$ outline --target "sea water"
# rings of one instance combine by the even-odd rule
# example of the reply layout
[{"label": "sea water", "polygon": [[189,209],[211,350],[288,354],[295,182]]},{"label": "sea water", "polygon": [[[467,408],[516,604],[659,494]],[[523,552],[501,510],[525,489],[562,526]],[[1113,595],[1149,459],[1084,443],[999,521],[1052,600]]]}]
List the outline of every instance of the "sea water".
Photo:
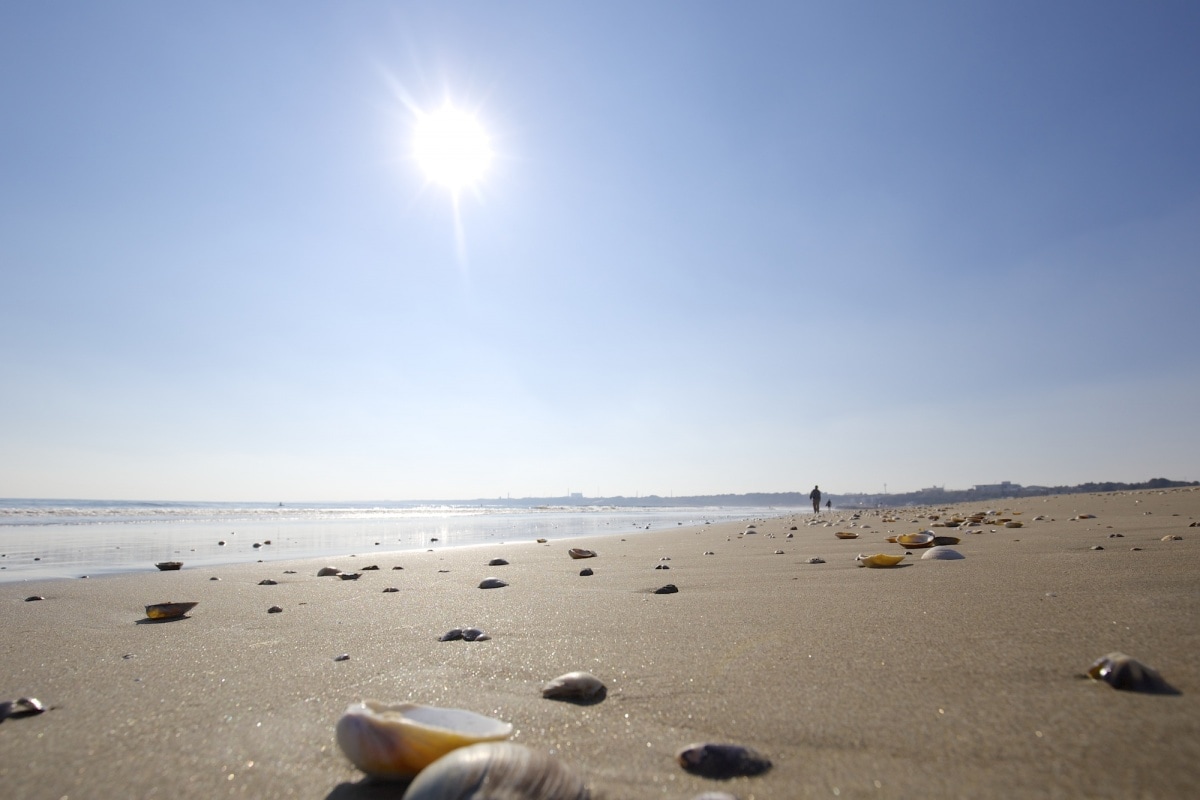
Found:
[{"label": "sea water", "polygon": [[158,561],[182,561],[185,568],[226,564],[342,556],[530,541],[540,538],[575,538],[594,535],[643,533],[666,528],[755,518],[783,513],[781,509],[741,507],[656,507],[561,505],[421,503],[392,502],[303,504],[29,500],[0,500],[0,582],[88,576],[154,570]]}]

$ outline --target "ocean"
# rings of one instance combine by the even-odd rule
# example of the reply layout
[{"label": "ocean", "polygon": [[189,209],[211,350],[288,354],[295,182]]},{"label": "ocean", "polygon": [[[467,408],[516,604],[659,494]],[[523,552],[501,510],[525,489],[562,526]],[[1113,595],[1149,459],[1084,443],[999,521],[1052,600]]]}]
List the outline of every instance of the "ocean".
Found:
[{"label": "ocean", "polygon": [[793,509],[738,507],[659,507],[485,504],[395,502],[281,504],[277,503],[173,502],[0,499],[0,583],[157,570],[156,562],[181,560],[186,568],[227,564],[357,555],[599,535],[647,533],[667,528],[780,515]]}]

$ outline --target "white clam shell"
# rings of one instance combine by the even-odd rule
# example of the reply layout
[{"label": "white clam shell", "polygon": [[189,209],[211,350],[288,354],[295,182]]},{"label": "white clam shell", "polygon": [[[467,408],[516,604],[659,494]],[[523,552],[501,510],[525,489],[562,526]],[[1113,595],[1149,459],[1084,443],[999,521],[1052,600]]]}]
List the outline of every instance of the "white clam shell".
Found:
[{"label": "white clam shell", "polygon": [[421,772],[404,793],[402,800],[588,800],[591,796],[584,782],[558,759],[517,744],[504,742],[473,745],[456,750],[439,759]]},{"label": "white clam shell", "polygon": [[922,560],[959,560],[965,558],[961,553],[948,546],[936,546],[928,549],[921,556]]},{"label": "white clam shell", "polygon": [[565,700],[587,703],[602,700],[606,694],[606,687],[599,679],[589,673],[581,671],[574,671],[560,676],[544,685],[542,689],[542,694],[545,698]]},{"label": "white clam shell", "polygon": [[482,742],[502,740],[510,736],[514,728],[511,724],[466,710],[409,704],[388,705],[370,699],[350,705],[336,725],[336,736],[339,746],[353,764],[372,777],[399,779],[411,777],[444,755],[458,748]]}]

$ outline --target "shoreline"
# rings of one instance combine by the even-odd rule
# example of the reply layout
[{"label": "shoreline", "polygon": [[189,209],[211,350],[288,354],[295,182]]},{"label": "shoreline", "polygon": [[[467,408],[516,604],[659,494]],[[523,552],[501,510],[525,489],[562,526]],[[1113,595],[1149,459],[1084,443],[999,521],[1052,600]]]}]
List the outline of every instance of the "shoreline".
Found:
[{"label": "shoreline", "polygon": [[[348,705],[364,698],[464,708],[514,723],[514,741],[561,758],[603,798],[692,798],[704,791],[727,791],[740,798],[849,797],[1182,797],[1200,793],[1200,530],[1200,490],[1173,490],[1010,500],[995,503],[1027,525],[960,535],[963,561],[928,561],[909,553],[900,568],[857,568],[857,553],[902,552],[882,538],[927,527],[930,508],[781,516],[741,522],[500,545],[507,566],[489,567],[479,548],[443,548],[0,585],[0,672],[4,699],[35,695],[49,708],[43,715],[0,722],[5,753],[0,776],[14,796],[37,798],[116,796],[364,799],[401,794],[365,781],[334,743],[334,724]],[[679,747],[702,741],[736,742],[764,752],[775,766],[762,776],[715,781],[686,774],[673,761]],[[1119,649],[1159,670],[1182,694],[1160,697],[1120,691],[1079,677],[1099,656]],[[589,670],[609,687],[604,702],[581,707],[542,699],[539,686],[570,670]],[[198,600],[190,616],[167,624],[143,624],[145,604]],[[481,627],[493,637],[483,642],[438,642],[439,634],[463,625]],[[315,576],[325,564],[363,574],[353,582]],[[567,558],[567,547],[593,548],[599,556],[582,562]],[[494,591],[475,588],[493,574],[510,584]],[[667,582],[678,586],[677,595],[650,593]],[[858,531],[859,539],[838,540],[833,531]]]}]

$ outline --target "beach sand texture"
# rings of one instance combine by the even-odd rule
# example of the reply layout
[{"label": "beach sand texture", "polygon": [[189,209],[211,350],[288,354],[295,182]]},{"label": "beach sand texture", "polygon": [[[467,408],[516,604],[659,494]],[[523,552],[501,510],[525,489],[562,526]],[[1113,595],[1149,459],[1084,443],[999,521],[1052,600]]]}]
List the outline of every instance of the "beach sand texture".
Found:
[{"label": "beach sand texture", "polygon": [[[975,505],[863,513],[858,521],[841,511],[758,520],[751,535],[743,522],[566,541],[197,569],[0,586],[0,700],[35,695],[49,708],[44,714],[0,721],[0,795],[16,798],[399,798],[403,789],[365,782],[334,743],[334,725],[348,705],[363,698],[464,708],[514,723],[514,741],[564,759],[603,798],[692,798],[705,791],[726,791],[741,798],[862,797],[1200,797],[1200,526],[1200,490],[1174,490],[993,501]],[[936,533],[961,536],[962,561],[922,560],[917,549],[894,569],[860,569],[855,555],[906,552],[884,537],[930,528],[928,515],[987,510],[1023,522],[1022,529],[987,523],[979,534],[934,527]],[[771,758],[774,768],[757,777],[714,780],[687,774],[673,760],[678,749],[697,741],[748,744]],[[1117,649],[1151,665],[1181,693],[1169,696],[1123,692],[1080,677],[1097,658]],[[581,706],[541,698],[542,683],[571,670],[591,671],[608,686],[603,702]],[[199,601],[187,618],[147,623],[143,606],[168,601]],[[441,633],[465,625],[483,628],[491,640],[438,642]],[[316,576],[325,565],[363,574],[357,581]],[[501,589],[476,588],[490,575],[510,583]],[[572,560],[571,547],[596,550],[597,558]],[[856,530],[860,538],[840,541],[837,530]],[[670,582],[678,594],[651,593]]]}]

